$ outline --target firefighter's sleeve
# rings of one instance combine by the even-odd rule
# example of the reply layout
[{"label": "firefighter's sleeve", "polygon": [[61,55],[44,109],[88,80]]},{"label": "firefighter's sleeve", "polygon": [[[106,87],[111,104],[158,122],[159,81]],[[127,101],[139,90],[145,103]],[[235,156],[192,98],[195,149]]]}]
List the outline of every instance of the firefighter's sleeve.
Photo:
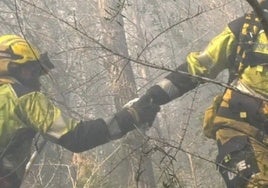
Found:
[{"label": "firefighter's sleeve", "polygon": [[[224,31],[210,41],[210,42],[204,50],[200,52],[195,52],[189,53],[186,59],[186,62],[179,66],[176,71],[173,72],[168,75],[162,80],[155,85],[148,89],[147,94],[151,96],[155,104],[161,105],[167,103],[176,98],[181,96],[192,89],[198,86],[201,82],[189,75],[197,75],[206,77],[210,78],[214,78],[223,70],[229,67],[229,63],[233,61],[234,56],[236,49],[237,41],[234,34],[232,32],[229,27],[225,27]],[[188,75],[181,72],[189,73]]]},{"label": "firefighter's sleeve", "polygon": [[64,114],[61,110],[50,101],[46,96],[39,92],[33,92],[18,98],[18,104],[14,111],[20,121],[26,125],[32,127],[36,132],[40,132],[46,139],[58,144],[73,152],[82,152],[115,139],[119,138],[135,128],[134,124],[134,120],[131,114],[125,109],[117,113],[112,117],[107,120],[99,119],[84,121],[77,121]]},{"label": "firefighter's sleeve", "polygon": [[73,130],[67,132],[60,137],[57,142],[59,144],[71,151],[76,152],[82,152],[95,147],[106,143],[113,140],[120,138],[130,131],[134,129],[135,127],[133,123],[133,120],[130,114],[125,110],[123,110],[107,120],[101,119],[92,120],[86,121],[80,121]]}]

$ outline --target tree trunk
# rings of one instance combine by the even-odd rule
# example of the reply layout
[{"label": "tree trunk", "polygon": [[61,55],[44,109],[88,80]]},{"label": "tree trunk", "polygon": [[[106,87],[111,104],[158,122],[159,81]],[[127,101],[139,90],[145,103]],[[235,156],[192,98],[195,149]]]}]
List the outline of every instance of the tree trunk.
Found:
[{"label": "tree trunk", "polygon": [[[99,8],[102,19],[102,24],[104,36],[103,37],[104,45],[109,49],[113,49],[109,52],[109,59],[105,62],[105,66],[109,72],[112,84],[112,88],[114,95],[114,100],[117,112],[126,102],[136,97],[137,97],[136,90],[136,85],[132,68],[128,59],[129,55],[124,28],[123,18],[121,14],[124,5],[119,3],[121,1],[111,0],[99,0]],[[138,147],[137,151],[133,152],[127,160],[119,175],[121,181],[121,186],[128,187],[135,185],[142,188],[149,187],[155,187],[153,170],[150,158],[141,152],[146,146],[143,134],[140,133],[144,130],[140,132],[134,131],[128,135],[126,139],[123,139],[124,152],[124,156],[126,156]],[[123,177],[127,177],[124,180]]]}]

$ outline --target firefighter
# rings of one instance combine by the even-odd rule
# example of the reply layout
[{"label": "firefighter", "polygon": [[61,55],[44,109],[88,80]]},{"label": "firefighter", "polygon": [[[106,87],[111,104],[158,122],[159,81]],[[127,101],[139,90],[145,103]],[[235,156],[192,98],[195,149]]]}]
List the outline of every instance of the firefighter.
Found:
[{"label": "firefighter", "polygon": [[131,106],[125,108],[106,121],[101,118],[93,120],[83,121],[78,121],[67,116],[44,95],[40,91],[40,84],[39,80],[40,76],[48,73],[54,66],[50,61],[47,54],[40,54],[39,50],[22,37],[15,35],[4,35],[0,37],[0,135],[0,188],[18,188],[21,184],[27,162],[29,158],[31,146],[34,137],[38,132],[48,140],[60,145],[73,152],[82,152],[108,142],[112,140],[120,138],[128,132],[145,123],[152,124],[154,117],[159,110],[159,106],[150,103],[146,98],[142,98]]},{"label": "firefighter", "polygon": [[[202,80],[198,79],[198,76],[214,79],[219,73],[225,69],[229,69],[230,75],[231,87],[225,90],[223,94],[215,98],[215,103],[205,112],[204,132],[207,137],[215,139],[218,146],[218,154],[216,161],[219,170],[228,188],[258,187],[259,188],[268,187],[268,138],[267,140],[268,129],[268,41],[259,19],[254,12],[250,12],[239,18],[230,22],[221,33],[212,39],[203,51],[197,52],[192,52],[187,55],[185,63],[181,64],[176,71],[169,74],[159,82],[147,90],[146,94],[142,97],[149,98],[157,105],[163,105],[179,97],[201,84]],[[264,13],[268,14],[268,0],[261,0],[259,3]]]}]

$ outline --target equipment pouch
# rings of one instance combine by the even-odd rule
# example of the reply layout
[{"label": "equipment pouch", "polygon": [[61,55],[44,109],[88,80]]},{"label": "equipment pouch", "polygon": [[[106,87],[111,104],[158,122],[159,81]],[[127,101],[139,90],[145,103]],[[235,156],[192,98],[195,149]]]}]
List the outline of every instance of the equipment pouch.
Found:
[{"label": "equipment pouch", "polygon": [[247,136],[238,136],[234,137],[227,142],[222,145],[218,140],[218,147],[219,153],[216,160],[218,167],[218,169],[222,176],[228,188],[229,187],[246,187],[252,176],[260,171],[258,167],[257,163],[252,146],[251,146]]},{"label": "equipment pouch", "polygon": [[212,105],[207,108],[204,115],[203,124],[203,130],[204,134],[206,137],[215,139],[215,132],[213,131],[214,129],[214,120],[218,109],[222,101],[222,95],[218,95],[214,97]]}]

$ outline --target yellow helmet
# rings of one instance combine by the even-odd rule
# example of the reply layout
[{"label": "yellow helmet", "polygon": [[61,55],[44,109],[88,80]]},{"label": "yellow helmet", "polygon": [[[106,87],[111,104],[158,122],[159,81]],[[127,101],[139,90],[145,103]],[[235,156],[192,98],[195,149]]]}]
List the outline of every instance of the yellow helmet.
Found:
[{"label": "yellow helmet", "polygon": [[39,63],[39,64],[42,68],[44,70],[43,73],[47,73],[50,69],[54,68],[54,66],[50,61],[47,55],[47,53],[41,54],[38,49],[23,38],[19,36],[15,35],[2,35],[4,36],[0,36],[0,74],[6,72],[8,72],[8,65],[11,61],[13,65],[14,64],[21,65],[28,63],[28,62]]},{"label": "yellow helmet", "polygon": [[13,62],[19,64],[23,64],[30,61],[38,61],[40,58],[40,52],[32,45],[24,39],[19,36],[15,35],[4,35],[0,37],[0,45],[1,53],[3,53],[4,57],[10,59]]}]

